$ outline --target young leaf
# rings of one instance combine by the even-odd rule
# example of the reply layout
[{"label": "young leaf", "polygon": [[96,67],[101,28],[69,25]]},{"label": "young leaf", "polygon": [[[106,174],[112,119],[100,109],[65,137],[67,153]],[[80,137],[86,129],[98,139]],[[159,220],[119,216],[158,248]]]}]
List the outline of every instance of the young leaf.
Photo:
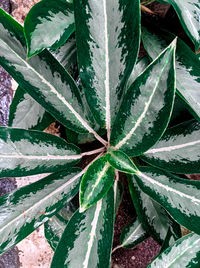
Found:
[{"label": "young leaf", "polygon": [[[200,120],[200,92],[199,87],[200,75],[199,71],[200,67],[200,62],[197,55],[195,55],[189,47],[182,41],[178,37],[177,44],[175,61],[176,69],[176,82],[177,92],[179,96],[180,96],[190,109],[192,114],[194,115],[197,120]],[[142,34],[143,43],[148,54],[152,59],[156,58],[161,51],[166,48],[168,44],[175,36],[165,31],[158,31],[154,28],[153,32],[143,27]]]},{"label": "young leaf", "polygon": [[52,261],[51,268],[64,267],[85,267],[83,268],[94,267],[104,268],[110,266],[110,255],[111,251],[113,234],[114,222],[114,200],[113,189],[111,188],[107,195],[94,206],[82,213],[78,211],[74,214],[67,226],[62,237],[60,242],[57,248]]},{"label": "young leaf", "polygon": [[197,51],[199,49],[200,45],[200,27],[198,14],[200,13],[200,4],[199,0],[183,0],[185,1],[179,0],[164,0],[164,3],[172,5],[176,12],[185,31],[193,42],[195,46],[195,50]]},{"label": "young leaf", "polygon": [[131,159],[123,152],[119,150],[113,150],[109,149],[107,155],[106,153],[106,158],[110,165],[114,167],[114,168],[126,173],[135,173],[137,172],[137,168]]},{"label": "young leaf", "polygon": [[174,245],[170,247],[166,250],[153,261],[148,267],[148,268],[169,267],[192,267],[200,267],[200,250],[199,246],[200,240],[200,236],[192,233],[179,239]]},{"label": "young leaf", "polygon": [[143,229],[142,225],[138,219],[136,217],[136,220],[124,228],[120,237],[120,247],[129,248],[135,247],[137,245],[144,240],[149,237],[149,236],[145,230]]},{"label": "young leaf", "polygon": [[200,123],[193,120],[191,120],[178,125],[168,129],[163,136],[159,142],[142,156],[142,159],[146,162],[153,165],[172,172],[186,174],[195,174],[200,173]]},{"label": "young leaf", "polygon": [[82,212],[88,208],[93,205],[99,200],[103,198],[109,190],[112,185],[113,185],[115,176],[113,167],[111,167],[107,160],[105,156],[102,156],[91,164],[87,171],[84,175],[81,182],[80,189],[80,211]]},{"label": "young leaf", "polygon": [[52,115],[65,126],[78,132],[88,133],[89,132],[93,133],[97,139],[101,140],[102,144],[106,144],[104,140],[90,127],[87,121],[79,91],[73,79],[48,51],[44,51],[39,55],[27,60],[25,52],[25,39],[24,39],[22,26],[20,25],[10,16],[0,9],[0,44],[1,48],[0,53],[0,63],[13,77],[19,85],[23,88],[37,101]]},{"label": "young leaf", "polygon": [[112,118],[115,116],[122,93],[123,86],[130,74],[132,70],[137,57],[140,41],[140,15],[139,0],[119,0],[115,1],[97,0],[99,1],[88,0],[84,1],[74,0],[74,6],[76,30],[77,49],[81,79],[88,103],[97,121],[101,127],[106,127],[108,131],[108,139],[110,131]]},{"label": "young leaf", "polygon": [[68,169],[69,170],[53,174],[41,180],[0,197],[0,253],[3,253],[26,237],[42,224],[45,222],[64,206],[68,202],[77,194],[82,174],[78,168]]},{"label": "young leaf", "polygon": [[161,205],[156,202],[141,190],[138,184],[133,176],[128,176],[129,189],[133,202],[135,208],[140,222],[148,233],[150,235],[160,244],[162,245],[165,240],[169,230],[171,234],[169,243],[170,241],[171,245],[176,240],[181,237],[181,231],[179,227],[171,220],[166,212]]},{"label": "young leaf", "polygon": [[0,177],[17,177],[30,175],[44,173],[49,173],[58,171],[63,170],[76,163],[81,159],[80,149],[74,145],[66,143],[64,140],[54,135],[49,134],[43,132],[19,129],[10,128],[4,127],[0,127]]},{"label": "young leaf", "polygon": [[139,172],[135,176],[137,182],[143,191],[163,206],[178,223],[184,226],[188,229],[197,233],[200,234],[200,182],[182,179],[176,176],[158,169],[151,167],[141,167]]},{"label": "young leaf", "polygon": [[69,37],[75,30],[74,19],[73,4],[70,3],[64,0],[43,0],[36,4],[35,4],[26,17],[24,24],[24,29],[28,50],[28,58],[42,51],[46,48],[56,49],[57,48],[64,44]]},{"label": "young leaf", "polygon": [[12,102],[10,107],[9,120],[9,121],[8,125],[14,128],[32,129],[41,131],[43,130],[51,124],[55,120],[51,115],[47,113],[43,107],[37,102],[23,89],[19,87],[18,87],[15,94]]},{"label": "young leaf", "polygon": [[116,149],[123,150],[127,154],[133,156],[139,155],[146,151],[156,143],[162,135],[167,126],[170,117],[174,99],[175,89],[174,57],[176,43],[175,39],[170,46],[162,52],[159,56],[134,82],[128,90],[123,100],[115,121],[111,133],[111,145]]}]

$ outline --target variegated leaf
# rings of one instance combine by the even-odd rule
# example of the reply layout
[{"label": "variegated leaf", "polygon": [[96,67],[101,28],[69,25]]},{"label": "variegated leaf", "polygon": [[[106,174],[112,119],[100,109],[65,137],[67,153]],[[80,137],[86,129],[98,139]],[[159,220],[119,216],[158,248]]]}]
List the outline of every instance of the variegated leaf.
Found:
[{"label": "variegated leaf", "polygon": [[123,99],[122,103],[113,126],[111,134],[111,148],[117,150],[121,150],[130,156],[136,156],[140,155],[146,151],[156,143],[162,135],[168,124],[172,110],[175,93],[175,70],[174,61],[176,41],[175,39],[169,47],[164,50],[145,70],[133,83],[129,88]]},{"label": "variegated leaf", "polygon": [[30,175],[44,173],[49,173],[67,169],[69,166],[74,164],[81,159],[80,149],[74,145],[66,143],[66,141],[54,135],[42,132],[4,127],[0,127],[0,177],[17,177]]},{"label": "variegated leaf", "polygon": [[93,267],[97,267],[101,268],[110,267],[110,258],[112,243],[114,223],[114,198],[113,189],[111,188],[107,195],[94,206],[82,213],[78,211],[74,214],[67,226],[62,237],[60,242],[57,248],[52,261],[51,268],[64,267],[66,268],[69,267],[75,268],[76,267],[88,268]]},{"label": "variegated leaf", "polygon": [[74,5],[77,45],[77,49],[79,65],[81,79],[89,105],[97,121],[100,125],[108,130],[108,139],[110,139],[110,132],[112,120],[115,116],[121,96],[123,95],[123,86],[131,72],[137,57],[140,40],[140,15],[139,0],[118,0],[116,1],[102,0],[95,1],[91,0],[83,0],[85,1],[74,0]]},{"label": "variegated leaf", "polygon": [[73,198],[78,191],[80,180],[83,173],[78,168],[70,169],[68,167],[68,170],[53,174],[27,186],[21,188],[15,191],[0,197],[0,253],[3,253],[30,234],[37,228],[51,217]]},{"label": "variegated leaf", "polygon": [[91,206],[95,204],[96,202],[104,197],[111,187],[113,185],[115,176],[114,172],[114,168],[110,165],[105,156],[102,156],[91,164],[84,175],[81,182],[80,191],[80,211],[82,212],[87,209]]},{"label": "variegated leaf", "polygon": [[79,132],[87,133],[90,132],[94,134],[97,139],[101,140],[102,143],[107,144],[93,129],[88,122],[84,110],[80,94],[75,82],[69,74],[54,58],[48,51],[44,51],[39,55],[27,60],[26,55],[25,39],[23,33],[23,27],[2,10],[0,10],[0,44],[1,48],[0,53],[0,63],[13,77],[19,85],[23,88],[37,101],[52,115],[65,126]]}]

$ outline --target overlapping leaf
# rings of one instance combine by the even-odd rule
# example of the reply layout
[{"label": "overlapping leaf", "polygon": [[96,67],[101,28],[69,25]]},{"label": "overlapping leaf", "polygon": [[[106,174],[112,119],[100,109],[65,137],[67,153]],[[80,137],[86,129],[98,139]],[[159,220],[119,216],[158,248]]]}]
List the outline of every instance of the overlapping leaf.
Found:
[{"label": "overlapping leaf", "polygon": [[134,67],[126,84],[126,89],[128,89],[137,78],[145,69],[149,64],[150,63],[148,57],[146,56],[147,57],[140,58],[137,63]]},{"label": "overlapping leaf", "polygon": [[58,211],[68,202],[73,198],[78,191],[80,180],[82,174],[78,168],[75,168],[50,175],[41,180],[0,197],[0,254],[6,251],[31,233],[42,224],[45,222]]},{"label": "overlapping leaf", "polygon": [[[200,75],[199,71],[200,67],[200,62],[198,56],[194,54],[188,46],[182,41],[178,37],[177,44],[176,55],[175,59],[176,71],[176,85],[178,94],[189,107],[191,111],[198,121],[200,118],[200,90],[199,86],[200,80]],[[175,36],[167,32],[154,30],[153,32],[143,27],[142,34],[143,43],[148,54],[154,60],[157,56],[167,45]]]},{"label": "overlapping leaf", "polygon": [[185,174],[200,173],[200,123],[193,120],[191,120],[170,128],[166,131],[164,135],[159,142],[142,156],[142,159],[150,164],[172,172]]},{"label": "overlapping leaf", "polygon": [[140,13],[138,0],[133,1],[129,0],[121,1],[123,0],[111,1],[102,0],[96,1],[88,0],[84,1],[74,0],[74,6],[76,29],[77,48],[80,74],[87,99],[96,119],[100,125],[108,130],[108,138],[110,138],[111,121],[115,115],[122,93],[123,86],[130,74],[137,58],[140,36]]},{"label": "overlapping leaf", "polygon": [[82,102],[79,91],[73,79],[55,59],[49,52],[43,51],[40,56],[36,56],[31,59],[27,60],[26,55],[25,40],[23,34],[23,30],[21,26],[2,10],[0,10],[0,44],[1,48],[0,53],[0,63],[13,77],[22,88],[23,88],[51,114],[64,125],[78,132],[91,132],[97,137],[102,140],[94,130],[89,125],[85,116]]},{"label": "overlapping leaf", "polygon": [[63,170],[76,163],[81,159],[80,149],[74,145],[66,143],[64,140],[54,135],[49,134],[37,131],[10,128],[4,127],[0,127],[0,177],[17,177],[31,175],[35,174],[57,172],[55,171]]},{"label": "overlapping leaf", "polygon": [[159,1],[161,2],[172,5],[176,12],[185,31],[191,39],[195,45],[195,49],[198,50],[200,46],[200,27],[199,20],[200,6],[200,2],[197,0],[183,0],[185,1],[179,0],[163,0]]},{"label": "overlapping leaf", "polygon": [[71,74],[73,74],[72,71],[73,68],[77,61],[77,55],[76,44],[76,40],[74,35],[72,35],[67,41],[64,45],[53,51],[54,50],[50,50],[51,53],[67,71]]},{"label": "overlapping leaf", "polygon": [[63,45],[70,35],[74,32],[75,28],[74,23],[74,19],[73,4],[68,2],[64,0],[43,0],[38,3],[31,9],[26,17],[24,25],[24,30],[26,38],[28,50],[28,56],[30,57],[42,51],[47,48],[55,49]]},{"label": "overlapping leaf", "polygon": [[136,217],[136,220],[124,228],[120,237],[120,247],[130,248],[134,247],[138,244],[143,241],[149,236],[145,230],[143,229],[142,225],[138,219]]},{"label": "overlapping leaf", "polygon": [[110,266],[110,256],[112,244],[113,231],[114,225],[114,198],[113,189],[110,189],[107,195],[94,206],[82,213],[78,211],[74,214],[67,226],[62,237],[60,242],[56,250],[51,266],[51,268],[64,267],[84,267],[95,267],[104,268]]},{"label": "overlapping leaf", "polygon": [[83,211],[96,203],[96,202],[104,197],[111,187],[113,185],[115,176],[114,172],[114,168],[110,166],[105,156],[102,156],[91,164],[87,170],[87,172],[85,173],[81,182],[80,191],[80,201],[81,211]]},{"label": "overlapping leaf", "polygon": [[[20,128],[29,129],[44,130],[48,126],[55,120],[51,115],[47,113],[43,107],[37,102],[22,88],[18,87],[10,107],[9,120],[9,126]],[[55,51],[50,51],[53,55],[60,63],[66,70],[71,71],[76,61],[76,51],[75,38],[71,37],[64,45]],[[91,134],[87,134],[90,135],[94,136]]]},{"label": "overlapping leaf", "polygon": [[164,50],[154,62],[150,65],[145,70],[132,84],[124,97],[112,129],[111,136],[111,144],[115,149],[119,149],[132,156],[136,156],[141,154],[146,151],[156,143],[162,135],[167,126],[173,105],[175,90],[174,56],[176,42],[174,41],[168,48]]},{"label": "overlapping leaf", "polygon": [[46,222],[44,224],[44,231],[45,237],[53,250],[55,251],[56,248],[62,236],[68,222],[69,221],[76,210],[75,206],[71,203],[73,202],[69,202],[68,204],[57,213]]},{"label": "overlapping leaf", "polygon": [[56,247],[57,247],[63,233],[66,227],[67,223],[67,222],[62,221],[59,217],[55,216],[53,216],[49,221],[45,222],[44,226],[44,230],[45,236],[52,249],[55,251]]},{"label": "overlapping leaf", "polygon": [[152,167],[143,167],[140,172],[135,175],[137,182],[142,190],[152,198],[154,199],[163,206],[178,223],[184,226],[188,229],[197,233],[200,234],[200,181],[192,181],[180,178],[176,176],[171,174]]},{"label": "overlapping leaf", "polygon": [[196,268],[200,266],[200,250],[199,246],[200,240],[200,236],[196,234],[190,234],[186,236],[185,236],[177,241],[174,245],[170,247],[166,250],[153,261],[148,267],[149,268],[159,268],[168,267],[172,268],[183,267],[188,267],[192,268],[196,267]]},{"label": "overlapping leaf", "polygon": [[134,177],[129,175],[128,180],[129,184],[129,188],[134,205],[140,222],[148,234],[153,237],[156,241],[162,245],[165,241],[168,235],[168,242],[170,245],[176,240],[181,237],[181,233],[180,228],[174,221],[169,218],[169,216],[160,204],[157,203],[141,190],[136,181]]},{"label": "overlapping leaf", "polygon": [[43,107],[37,102],[27,93],[21,88],[19,86],[16,91],[15,95],[10,107],[9,120],[9,121],[8,125],[15,128],[32,129],[39,130],[43,130],[47,127],[55,120],[51,115],[47,113]]}]

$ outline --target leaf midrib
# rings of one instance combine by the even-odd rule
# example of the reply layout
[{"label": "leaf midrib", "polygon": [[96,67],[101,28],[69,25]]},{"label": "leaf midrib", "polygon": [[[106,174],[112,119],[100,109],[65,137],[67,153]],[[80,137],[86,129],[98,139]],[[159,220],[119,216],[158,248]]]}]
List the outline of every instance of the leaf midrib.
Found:
[{"label": "leaf midrib", "polygon": [[153,90],[151,95],[150,96],[149,100],[146,105],[145,104],[144,110],[139,117],[134,126],[124,138],[119,142],[118,143],[115,147],[116,149],[120,149],[132,136],[136,130],[140,125],[140,124],[145,117],[145,116],[148,111],[148,109],[152,101],[158,85],[160,81],[162,75],[169,61],[170,55],[168,55],[168,61],[167,59],[161,71],[160,76],[159,76],[156,84]]},{"label": "leaf midrib", "polygon": [[106,100],[105,98],[106,104],[106,123],[107,133],[108,143],[110,140],[111,122],[110,105],[110,88],[109,83],[110,85],[109,66],[109,55],[108,38],[108,28],[107,13],[106,4],[106,0],[103,0],[104,17],[105,17],[104,25],[105,43],[105,56],[106,74],[106,78],[104,82],[105,84],[105,91]]},{"label": "leaf midrib", "polygon": [[198,239],[193,243],[191,243],[193,244],[188,246],[188,248],[187,246],[185,250],[181,252],[181,254],[180,254],[170,263],[166,266],[163,268],[168,268],[180,258],[183,256],[181,255],[185,255],[184,254],[186,251],[197,243],[200,242],[200,238]]},{"label": "leaf midrib", "polygon": [[95,137],[99,136],[94,129],[91,128],[87,123],[74,109],[66,100],[62,95],[62,94],[58,92],[54,86],[53,86],[43,77],[29,64],[21,57],[5,42],[1,39],[1,43],[2,41],[8,49],[9,50],[10,50],[14,53],[16,57],[20,59],[25,65],[25,66],[31,70],[40,78],[43,83],[47,85],[58,98],[59,100],[63,102],[74,115],[76,118],[81,124],[85,129],[89,131],[89,133],[93,133]]},{"label": "leaf midrib", "polygon": [[148,153],[152,154],[160,152],[171,152],[171,151],[180,149],[191,146],[195,145],[200,143],[200,140],[196,140],[196,141],[186,143],[172,146],[157,148],[158,149],[154,148],[156,149],[151,149],[144,154],[150,154]]},{"label": "leaf midrib", "polygon": [[83,156],[79,155],[49,155],[49,154],[45,156],[39,155],[21,155],[23,154],[17,155],[12,155],[5,154],[7,155],[1,155],[0,153],[0,159],[7,159],[5,158],[11,159],[9,158],[17,159],[21,159],[38,160],[70,160],[72,159],[77,160],[81,158]]},{"label": "leaf midrib", "polygon": [[102,200],[101,200],[97,202],[96,209],[94,215],[93,221],[91,222],[91,226],[92,226],[90,234],[90,238],[87,244],[87,250],[83,264],[83,268],[88,268],[88,264],[92,248],[93,242],[94,244],[94,239],[96,235],[96,230],[98,222],[98,219],[101,211],[102,205]]},{"label": "leaf midrib", "polygon": [[161,183],[155,180],[150,177],[149,177],[140,171],[136,174],[136,175],[140,176],[149,181],[150,183],[155,184],[156,184],[162,188],[166,189],[165,190],[173,192],[181,196],[181,197],[183,196],[188,199],[192,200],[193,202],[200,203],[200,200],[196,198],[193,196],[188,195],[182,192],[180,192],[177,190],[166,185],[164,185]]},{"label": "leaf midrib", "polygon": [[81,176],[82,176],[85,171],[83,169],[83,171],[76,175],[71,179],[68,181],[63,185],[58,188],[49,194],[44,197],[43,199],[39,200],[40,201],[34,204],[34,205],[23,211],[24,212],[10,221],[5,225],[1,228],[0,229],[0,233],[9,226],[14,223],[22,218],[24,219],[24,215],[26,214],[28,215],[27,213],[44,202],[60,191],[67,186],[72,183]]}]

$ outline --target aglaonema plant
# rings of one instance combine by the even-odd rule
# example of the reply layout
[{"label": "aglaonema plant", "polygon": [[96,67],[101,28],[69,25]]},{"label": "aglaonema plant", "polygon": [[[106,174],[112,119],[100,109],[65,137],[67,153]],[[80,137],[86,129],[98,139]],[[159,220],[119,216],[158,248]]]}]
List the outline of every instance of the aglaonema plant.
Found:
[{"label": "aglaonema plant", "polygon": [[[180,40],[164,34],[164,39],[154,33],[150,34],[146,28],[142,30],[143,42],[150,57],[137,60],[141,38],[140,11],[140,0],[108,0],[74,0],[74,4],[62,0],[56,1],[43,0],[31,9],[26,18],[24,28],[1,9],[0,14],[0,63],[13,77],[19,85],[10,110],[9,127],[0,127],[0,177],[17,177],[45,173],[52,173],[36,182],[0,197],[0,252],[4,253],[23,239],[41,225],[45,224],[45,235],[51,246],[55,251],[51,267],[110,267],[112,245],[115,217],[122,194],[122,186],[120,182],[120,172],[126,173],[130,191],[137,214],[137,218],[123,230],[119,247],[133,247],[151,235],[162,247],[160,255],[149,267],[163,267],[167,260],[169,265],[189,265],[193,267],[199,262],[200,218],[200,182],[186,179],[182,174],[195,174],[200,172],[200,125],[198,121],[200,112],[198,99],[193,99],[199,94],[191,89],[189,83],[182,83],[181,74],[186,74],[189,82],[197,87],[199,83],[198,60],[195,54]],[[190,110],[195,118],[177,125],[169,126],[171,115],[175,113],[174,101],[176,93]],[[56,119],[66,128],[66,140],[42,131]],[[82,170],[76,165],[82,158],[95,155]],[[181,238],[180,225],[184,226],[194,233]],[[79,145],[88,142],[88,150],[82,151]],[[79,194],[79,208],[74,202],[74,197]],[[96,148],[90,149],[91,142],[96,140]],[[181,54],[183,50],[189,52],[190,58]]]}]

